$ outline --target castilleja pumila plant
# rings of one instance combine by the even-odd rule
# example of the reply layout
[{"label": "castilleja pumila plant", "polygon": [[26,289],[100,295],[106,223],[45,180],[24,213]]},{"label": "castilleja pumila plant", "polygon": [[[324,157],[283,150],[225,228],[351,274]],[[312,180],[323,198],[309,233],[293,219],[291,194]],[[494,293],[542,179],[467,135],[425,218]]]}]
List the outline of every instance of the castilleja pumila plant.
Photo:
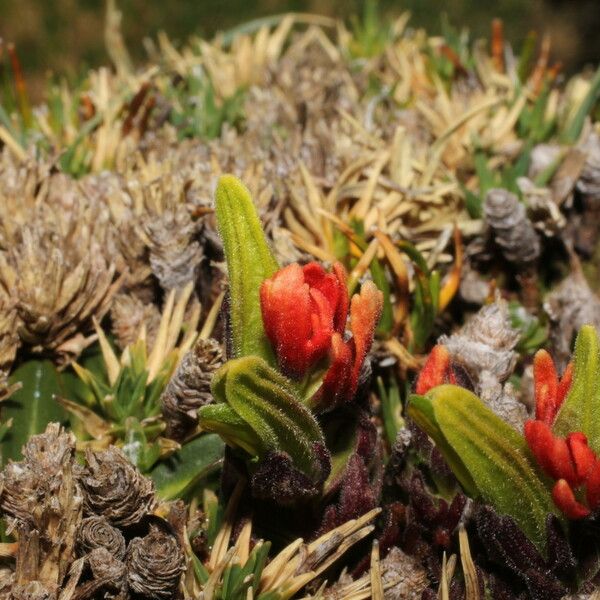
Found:
[{"label": "castilleja pumila plant", "polygon": [[[591,423],[598,418],[594,413],[594,406],[598,401],[595,367],[598,363],[598,339],[594,328],[585,326],[580,332],[575,349],[575,366],[570,362],[559,380],[553,360],[548,353],[542,350],[537,353],[534,362],[534,383],[536,407],[536,419],[525,423],[525,437],[532,452],[544,472],[555,481],[552,491],[554,502],[567,518],[575,520],[585,518],[600,508],[600,463],[597,428]],[[574,407],[581,403],[583,412],[580,416]],[[588,418],[581,419],[587,412]]]},{"label": "castilleja pumila plant", "polygon": [[[229,273],[229,360],[214,375],[212,388],[216,403],[199,409],[199,423],[203,429],[217,432],[231,446],[242,452],[246,458],[255,494],[270,496],[281,504],[318,496],[332,472],[332,457],[319,416],[353,403],[383,304],[382,294],[372,282],[366,282],[350,300],[346,285],[347,274],[342,264],[336,262],[329,272],[315,261],[302,266],[295,262],[280,269],[267,243],[249,193],[235,177],[223,176],[219,183],[216,195],[216,211]],[[351,442],[358,447],[357,434]]]},{"label": "castilleja pumila plant", "polygon": [[[409,411],[415,420],[434,440],[465,489],[474,497],[481,497],[499,512],[510,515],[534,541],[543,543],[542,520],[536,524],[535,510],[525,512],[527,506],[540,508],[539,518],[552,511],[571,521],[593,516],[600,508],[600,425],[596,416],[600,399],[600,351],[597,333],[593,326],[583,326],[576,340],[573,362],[569,363],[559,379],[553,359],[544,349],[535,354],[533,367],[534,381],[535,418],[526,421],[523,436],[508,426],[470,392],[456,385],[457,377],[448,349],[442,345],[434,346],[417,379]],[[548,505],[551,496],[554,507]],[[457,416],[463,414],[464,423]],[[472,427],[466,432],[467,423]]]}]

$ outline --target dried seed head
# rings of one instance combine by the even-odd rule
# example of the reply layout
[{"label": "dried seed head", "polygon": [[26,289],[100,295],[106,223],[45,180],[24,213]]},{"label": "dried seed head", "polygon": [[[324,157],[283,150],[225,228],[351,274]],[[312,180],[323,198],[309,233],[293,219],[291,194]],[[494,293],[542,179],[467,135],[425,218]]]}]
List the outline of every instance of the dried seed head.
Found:
[{"label": "dried seed head", "polygon": [[81,520],[83,497],[73,473],[74,468],[75,439],[73,435],[65,432],[59,424],[49,424],[45,433],[32,437],[23,449],[24,460],[10,463],[2,471],[0,507],[8,518],[9,531],[15,527],[19,533],[19,545],[16,563],[15,578],[18,583],[39,582],[45,590],[56,591],[63,581],[73,559],[75,539]]},{"label": "dried seed head", "polygon": [[123,551],[123,557],[117,557],[108,549],[104,547],[99,547],[92,550],[87,558],[89,566],[95,580],[103,581],[105,585],[109,585],[114,588],[119,589],[123,586],[126,576],[126,566],[121,559],[125,556]]},{"label": "dried seed head", "polygon": [[472,317],[460,331],[450,336],[441,336],[437,342],[446,346],[451,355],[452,361],[461,365],[466,369],[477,387],[482,372],[486,371],[492,373],[498,381],[505,381],[512,373],[518,357],[514,349],[519,339],[519,332],[512,328],[506,302],[498,298],[494,303],[483,307]]},{"label": "dried seed head", "polygon": [[[80,213],[73,213],[72,220],[64,224],[49,224],[40,218],[21,228],[6,250],[0,253],[0,285],[14,304],[18,317],[17,331],[22,341],[32,346],[35,351],[50,350],[59,354],[75,354],[85,346],[83,332],[91,326],[91,316],[101,318],[107,310],[117,286],[113,284],[116,269],[103,258],[100,246],[85,218]],[[82,222],[75,222],[81,216]]]},{"label": "dried seed head", "polygon": [[[49,424],[45,433],[31,437],[23,450],[24,460],[19,462],[9,462],[2,473],[2,493],[0,497],[0,506],[4,513],[35,528],[40,526],[39,520],[43,511],[47,509],[53,512],[57,509],[56,496],[64,485],[73,483],[65,480],[71,477],[75,447],[75,438],[72,433],[67,433],[57,424]],[[80,490],[75,485],[74,490],[76,496],[71,500],[75,506],[82,501]]]},{"label": "dried seed head", "polygon": [[143,227],[150,249],[150,264],[153,272],[165,290],[178,289],[182,288],[188,283],[195,280],[195,272],[204,255],[201,246],[195,238],[198,232],[198,224],[192,221],[189,211],[184,205],[180,205],[175,208],[167,210],[158,216],[152,215],[145,219]]},{"label": "dried seed head", "polygon": [[110,314],[112,322],[112,331],[118,346],[123,349],[134,343],[138,338],[142,326],[146,327],[146,338],[149,349],[153,347],[160,321],[160,312],[154,303],[145,304],[136,296],[129,294],[117,294],[114,299]]},{"label": "dried seed head", "polygon": [[488,191],[484,207],[486,220],[494,236],[495,241],[500,247],[505,258],[510,262],[520,265],[526,265],[531,263],[539,257],[540,251],[540,243],[537,235],[525,212],[525,207],[515,195],[504,189],[495,188]]},{"label": "dried seed head", "polygon": [[79,531],[77,541],[77,549],[79,557],[85,555],[96,549],[101,548],[107,550],[111,556],[119,560],[123,559],[125,555],[126,543],[124,538],[121,532],[110,524],[106,518],[102,516],[92,516],[83,519]]},{"label": "dried seed head", "polygon": [[184,567],[184,558],[182,550],[174,536],[155,525],[151,525],[149,534],[142,538],[135,538],[128,544],[126,560],[128,572],[128,581],[130,589],[134,592],[150,599],[163,600],[173,598],[179,583]]},{"label": "dried seed head", "polygon": [[111,445],[107,450],[99,451],[88,450],[86,455],[87,463],[80,476],[80,481],[84,494],[84,506],[86,513],[104,516],[111,523],[116,526],[123,527],[137,523],[146,515],[152,511],[155,505],[154,486],[152,481],[144,476],[131,464],[122,451]]},{"label": "dried seed head", "polygon": [[210,385],[214,373],[223,363],[223,352],[221,344],[213,338],[208,339],[199,339],[195,345],[183,358],[161,397],[163,418],[167,424],[167,436],[172,439],[181,440],[194,430],[197,423],[197,409],[213,401]]},{"label": "dried seed head", "polygon": [[0,371],[9,371],[14,359],[20,343],[19,337],[16,332],[17,320],[17,314],[15,306],[7,295],[0,293]]}]

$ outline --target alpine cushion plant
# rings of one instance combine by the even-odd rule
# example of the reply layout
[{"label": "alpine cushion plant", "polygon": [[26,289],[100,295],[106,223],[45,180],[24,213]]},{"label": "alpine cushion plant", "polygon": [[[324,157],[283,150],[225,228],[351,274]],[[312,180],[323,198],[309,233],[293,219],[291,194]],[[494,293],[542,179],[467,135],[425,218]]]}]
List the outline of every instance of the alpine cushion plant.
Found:
[{"label": "alpine cushion plant", "polygon": [[[230,358],[214,375],[211,387],[216,403],[199,410],[199,424],[203,429],[216,432],[246,460],[252,489],[255,496],[272,498],[283,504],[318,496],[330,474],[338,484],[343,480],[335,466],[336,461],[326,443],[327,436],[319,416],[342,405],[350,405],[357,391],[364,362],[371,346],[383,303],[382,293],[369,281],[350,300],[346,284],[346,271],[341,263],[334,263],[330,273],[315,261],[303,266],[295,263],[280,269],[271,252],[249,193],[241,183],[231,176],[222,176],[216,192],[216,212],[229,274],[229,308]],[[349,314],[350,335],[345,334]],[[355,446],[360,435],[351,436]],[[358,427],[359,419],[349,420]]]}]

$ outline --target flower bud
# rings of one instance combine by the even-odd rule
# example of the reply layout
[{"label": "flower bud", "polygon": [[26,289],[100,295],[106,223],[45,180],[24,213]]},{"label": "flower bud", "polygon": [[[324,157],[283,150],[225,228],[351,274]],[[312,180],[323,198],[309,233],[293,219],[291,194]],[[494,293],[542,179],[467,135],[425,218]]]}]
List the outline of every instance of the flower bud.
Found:
[{"label": "flower bud", "polygon": [[282,370],[292,377],[302,377],[310,367],[327,355],[334,332],[343,333],[348,311],[348,296],[346,288],[346,274],[342,264],[336,263],[333,267],[333,273],[328,273],[318,264],[314,262],[302,267],[298,264],[292,264],[280,270],[272,277],[263,282],[260,293],[262,314],[266,334],[275,349]]}]

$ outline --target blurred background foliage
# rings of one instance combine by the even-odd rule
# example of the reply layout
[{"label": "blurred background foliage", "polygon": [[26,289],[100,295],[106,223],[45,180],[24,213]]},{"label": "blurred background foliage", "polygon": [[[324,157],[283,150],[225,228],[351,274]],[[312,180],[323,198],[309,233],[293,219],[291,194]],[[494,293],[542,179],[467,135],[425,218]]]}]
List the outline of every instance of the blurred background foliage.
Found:
[{"label": "blurred background foliage", "polygon": [[[551,34],[553,59],[562,62],[566,72],[571,73],[600,58],[600,13],[598,0],[508,0],[492,3],[475,0],[380,0],[379,5],[383,14],[393,16],[408,9],[412,14],[412,27],[426,27],[430,34],[440,33],[442,16],[446,15],[452,24],[470,29],[474,37],[489,37],[490,20],[496,16],[504,20],[507,39],[518,45],[530,30]],[[37,101],[42,99],[49,71],[77,78],[88,69],[108,62],[104,42],[105,0],[0,0],[0,35],[5,42],[15,42],[33,100]],[[122,29],[131,54],[138,61],[145,57],[143,38],[154,37],[162,29],[175,41],[183,41],[192,34],[209,36],[248,20],[287,11],[313,12],[346,18],[364,10],[365,1],[359,0],[202,0],[120,0],[117,5],[123,14]]]}]

